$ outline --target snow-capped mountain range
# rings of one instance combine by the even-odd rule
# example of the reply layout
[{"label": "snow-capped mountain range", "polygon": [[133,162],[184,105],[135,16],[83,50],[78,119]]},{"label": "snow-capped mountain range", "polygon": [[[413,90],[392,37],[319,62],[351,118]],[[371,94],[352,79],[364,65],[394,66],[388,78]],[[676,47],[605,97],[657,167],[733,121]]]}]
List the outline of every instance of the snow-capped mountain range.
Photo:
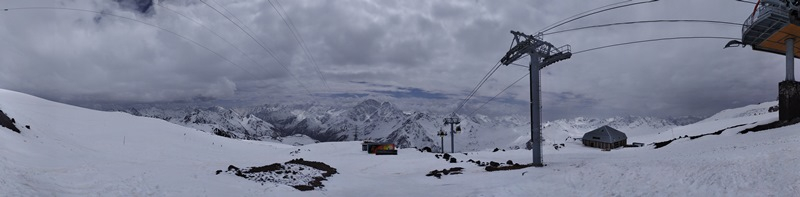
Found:
[{"label": "snow-capped mountain range", "polygon": [[[279,142],[295,145],[332,141],[370,140],[391,142],[400,147],[432,147],[437,150],[442,147],[442,140],[436,135],[440,129],[449,132],[449,126],[444,125],[442,119],[451,115],[416,111],[410,112],[402,110],[391,103],[368,99],[351,106],[323,106],[311,104],[284,105],[278,104],[269,104],[252,107],[242,107],[230,109],[221,107],[181,108],[137,107],[106,109],[112,111],[121,111],[135,115],[156,118],[199,130],[232,138]],[[523,148],[530,137],[530,124],[526,117],[514,115],[492,117],[478,114],[468,117],[459,114],[462,131],[454,136],[455,148],[462,150],[479,150],[495,148]],[[652,117],[625,116],[609,118],[586,118],[582,117],[551,121],[543,124],[543,134],[547,144],[555,144],[580,137],[586,132],[604,125],[609,125],[632,135],[640,135],[657,133],[671,128],[696,122],[702,119],[695,117],[685,117],[665,119]],[[451,147],[449,136],[444,139],[444,147]]]},{"label": "snow-capped mountain range", "polygon": [[251,115],[242,115],[232,110],[221,107],[215,107],[188,109],[163,109],[152,107],[139,109],[135,108],[130,108],[123,111],[133,115],[157,118],[165,120],[173,123],[224,136],[238,139],[261,140],[266,140],[273,139],[279,136],[273,130],[273,126],[269,123]]},{"label": "snow-capped mountain range", "polygon": [[[523,163],[530,161],[532,152],[524,150],[491,151],[458,151],[464,154],[451,154],[460,161],[453,163],[444,161],[435,154],[400,148],[395,156],[375,156],[362,151],[359,142],[331,142],[294,146],[271,142],[244,140],[221,137],[158,119],[134,116],[126,113],[97,111],[49,101],[26,94],[0,89],[0,114],[22,132],[0,127],[0,184],[1,196],[287,196],[358,196],[362,194],[376,194],[384,196],[427,196],[431,194],[443,194],[447,196],[527,196],[531,194],[581,196],[732,196],[796,196],[800,191],[800,173],[797,169],[800,124],[742,134],[743,130],[778,121],[778,114],[770,111],[778,102],[768,102],[723,111],[698,123],[671,128],[671,132],[642,136],[637,140],[649,144],[672,139],[668,146],[656,149],[652,146],[621,148],[606,151],[584,146],[579,142],[566,142],[561,149],[543,148],[545,167],[497,171],[488,171],[482,166],[472,164],[468,160]],[[222,172],[235,166],[264,168],[297,159],[316,162],[336,169],[337,173],[325,179],[311,191],[300,191],[291,185],[302,178],[315,176],[316,171],[311,169],[290,175],[285,170],[282,179],[259,182]],[[578,118],[566,121],[579,129],[603,122],[641,122],[638,127],[652,127],[645,118],[632,121],[619,121],[626,118],[598,119]],[[489,131],[487,127],[468,129],[480,122],[467,119],[461,123],[466,129],[459,137],[476,136],[481,133],[502,134],[504,127]],[[455,169],[464,169],[458,173],[439,178],[424,175],[434,169]],[[685,137],[675,140],[673,136],[697,136],[712,132],[716,134],[700,138]],[[555,120],[547,128],[561,128]],[[493,137],[481,140],[500,142]],[[469,117],[483,121],[489,117]]]}]

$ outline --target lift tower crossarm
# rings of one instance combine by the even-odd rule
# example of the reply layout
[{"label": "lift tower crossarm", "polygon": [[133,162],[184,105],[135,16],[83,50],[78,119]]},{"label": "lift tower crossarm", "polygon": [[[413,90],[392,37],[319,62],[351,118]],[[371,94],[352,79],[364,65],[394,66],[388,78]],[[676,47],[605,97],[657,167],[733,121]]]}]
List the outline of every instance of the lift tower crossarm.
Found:
[{"label": "lift tower crossarm", "polygon": [[513,63],[527,54],[531,59],[529,68],[530,74],[530,100],[531,122],[531,140],[528,144],[532,151],[533,159],[532,165],[541,167],[544,166],[542,159],[542,154],[541,115],[541,81],[540,70],[545,67],[556,62],[570,58],[572,55],[569,44],[557,49],[550,43],[543,40],[543,33],[540,32],[534,36],[515,31],[510,31],[514,36],[513,41],[515,45],[511,47],[504,57],[499,61],[504,65],[508,65]]},{"label": "lift tower crossarm", "polygon": [[502,65],[508,65],[520,59],[523,55],[528,54],[533,57],[533,54],[537,55],[543,59],[539,69],[541,69],[549,65],[562,60],[570,58],[572,54],[570,50],[570,46],[566,45],[559,48],[554,47],[552,44],[543,40],[543,33],[539,33],[535,36],[526,34],[516,31],[510,31],[514,36],[513,40],[515,44],[506,54],[501,60]]}]

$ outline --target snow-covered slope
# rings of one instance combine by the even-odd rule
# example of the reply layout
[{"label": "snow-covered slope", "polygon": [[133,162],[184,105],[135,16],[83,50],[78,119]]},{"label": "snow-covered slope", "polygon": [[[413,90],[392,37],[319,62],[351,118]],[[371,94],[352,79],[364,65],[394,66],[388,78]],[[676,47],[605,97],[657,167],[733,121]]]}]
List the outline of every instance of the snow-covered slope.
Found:
[{"label": "snow-covered slope", "polygon": [[[10,196],[366,196],[533,196],[793,196],[800,193],[800,153],[800,124],[754,133],[721,135],[678,141],[660,149],[644,148],[616,149],[608,152],[580,146],[576,141],[559,150],[544,148],[546,167],[491,172],[467,162],[447,163],[431,154],[403,148],[397,156],[375,156],[362,152],[359,142],[333,142],[312,144],[298,147],[269,142],[225,138],[152,118],[140,117],[118,112],[101,112],[52,102],[12,91],[0,90],[0,108],[19,124],[31,126],[19,133],[0,127],[0,194]],[[323,162],[338,169],[338,173],[324,181],[325,188],[303,192],[288,186],[269,182],[262,184],[225,173],[215,175],[215,170],[225,170],[229,165],[244,166],[259,166],[287,161],[296,158]],[[498,152],[483,151],[452,155],[460,160],[474,160],[525,163],[532,158],[528,150],[510,150]],[[701,128],[725,128],[754,121],[769,121],[775,113],[761,115],[721,119],[683,126],[706,125]],[[425,176],[430,170],[463,166],[463,174],[445,176],[440,179]]]},{"label": "snow-covered slope", "polygon": [[692,117],[687,117],[676,122],[676,121],[652,117],[647,117],[627,116],[625,117],[616,117],[604,119],[577,117],[573,119],[565,119],[548,122],[543,125],[543,132],[545,136],[550,136],[548,139],[555,141],[568,137],[575,138],[581,138],[587,132],[598,128],[607,125],[624,132],[629,137],[655,134],[681,125],[684,121],[696,122],[697,117],[695,121],[691,121]]},{"label": "snow-covered slope", "polygon": [[176,124],[206,132],[236,139],[258,140],[263,141],[278,142],[293,145],[301,145],[320,142],[302,134],[284,134],[275,131],[275,126],[251,114],[244,114],[232,109],[228,109],[218,106],[210,107],[178,108],[169,106],[161,108],[153,106],[140,108],[130,107],[116,107],[105,110],[110,111],[119,111],[128,113],[133,115],[156,118],[168,121]]},{"label": "snow-covered slope", "polygon": [[656,134],[636,136],[628,140],[629,142],[634,141],[638,141],[647,143],[663,141],[684,137],[694,136],[722,131],[720,135],[735,135],[740,131],[757,126],[777,121],[778,117],[778,112],[769,110],[777,105],[777,100],[773,102],[766,102],[754,105],[750,105],[739,108],[723,110],[710,117],[696,123],[665,130]]},{"label": "snow-covered slope", "polygon": [[218,107],[213,107],[189,109],[163,109],[152,107],[142,109],[130,108],[120,110],[134,115],[157,118],[188,127],[212,133],[217,133],[239,139],[267,140],[271,140],[279,136],[273,130],[273,126],[269,123],[253,116],[246,115],[242,115],[232,110]]},{"label": "snow-covered slope", "polygon": [[[123,112],[101,112],[52,102],[12,91],[0,90],[0,107],[20,125],[29,125],[31,129],[23,129],[22,134],[12,133],[5,129],[0,130],[0,194],[11,196],[195,196],[201,195],[224,196],[231,191],[244,190],[239,192],[262,192],[263,188],[249,187],[258,185],[225,177],[213,177],[213,171],[233,163],[256,165],[260,163],[258,155],[265,150],[274,151],[287,145],[264,142],[253,142],[224,138],[153,118],[137,117]],[[276,159],[289,158],[281,155],[269,156]]]},{"label": "snow-covered slope", "polygon": [[720,120],[735,118],[755,116],[763,115],[777,111],[778,101],[774,101],[770,102],[765,102],[753,105],[749,105],[744,107],[724,110],[719,112],[715,114],[710,117],[703,120],[700,122],[706,122]]}]

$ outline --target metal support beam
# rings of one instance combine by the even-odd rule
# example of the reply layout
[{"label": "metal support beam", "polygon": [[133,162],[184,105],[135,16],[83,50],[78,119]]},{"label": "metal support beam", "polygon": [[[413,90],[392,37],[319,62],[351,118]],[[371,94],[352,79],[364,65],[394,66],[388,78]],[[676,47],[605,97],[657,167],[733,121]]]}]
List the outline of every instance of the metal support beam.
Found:
[{"label": "metal support beam", "polygon": [[786,48],[786,54],[785,52],[786,60],[786,81],[793,81],[795,80],[794,75],[794,45],[795,39],[793,38],[789,38],[785,40]]},{"label": "metal support beam", "polygon": [[454,153],[454,140],[455,130],[454,126],[457,124],[460,124],[460,120],[457,115],[453,114],[452,113],[452,117],[448,118],[444,118],[444,123],[446,126],[448,123],[451,127],[450,136],[451,134],[451,153]]},{"label": "metal support beam", "polygon": [[442,135],[441,140],[441,153],[444,153],[445,152],[444,147],[444,138]]},{"label": "metal support beam", "polygon": [[451,127],[451,133],[450,131],[451,137],[450,135],[451,139],[451,153],[454,153],[454,134],[455,136],[454,124],[451,123],[450,125]]},{"label": "metal support beam", "polygon": [[543,40],[541,32],[535,35],[527,35],[523,33],[515,31],[510,31],[514,35],[513,42],[517,44],[510,48],[506,55],[499,61],[504,65],[512,64],[526,54],[532,58],[528,67],[530,71],[530,100],[531,122],[531,140],[529,144],[532,151],[533,159],[532,165],[540,167],[544,166],[542,156],[541,111],[541,81],[540,70],[554,63],[571,58],[572,54],[569,44],[558,48]]},{"label": "metal support beam", "polygon": [[442,131],[444,130],[440,128],[440,130],[437,134],[441,139],[441,151],[439,152],[444,153],[445,153],[444,137],[447,135],[446,132]]},{"label": "metal support beam", "polygon": [[528,53],[531,59],[529,68],[530,74],[530,100],[531,122],[531,147],[533,158],[532,164],[535,166],[543,166],[542,151],[541,141],[542,143],[541,132],[541,84],[540,69],[542,58],[536,53]]}]

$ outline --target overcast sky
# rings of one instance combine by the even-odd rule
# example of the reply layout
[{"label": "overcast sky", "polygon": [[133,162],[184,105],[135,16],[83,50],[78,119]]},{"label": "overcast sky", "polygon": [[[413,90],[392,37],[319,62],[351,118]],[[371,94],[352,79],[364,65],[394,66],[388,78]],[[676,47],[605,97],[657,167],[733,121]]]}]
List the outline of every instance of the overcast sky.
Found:
[{"label": "overcast sky", "polygon": [[[262,103],[377,98],[394,102],[403,107],[450,113],[508,49],[512,36],[509,29],[531,34],[574,14],[621,1],[617,0],[528,0],[508,1],[467,0],[461,1],[271,0],[288,21],[284,21],[267,0],[204,0],[248,31],[256,41],[219,13],[198,0],[135,1],[131,0],[6,0],[0,6],[0,25],[0,88],[15,90],[66,103],[139,103],[216,101],[246,105]],[[721,49],[728,39],[666,41],[623,46],[577,54],[542,70],[544,120],[577,116],[600,117],[623,115],[675,116],[688,115],[709,115],[723,109],[776,100],[778,83],[784,76],[784,57],[743,48]],[[554,30],[617,22],[662,19],[702,19],[741,23],[753,11],[753,5],[732,0],[663,0],[606,12],[574,21]],[[544,36],[546,40],[557,46],[569,44],[574,51],[623,42],[674,36],[712,36],[741,37],[741,26],[703,23],[655,23],[598,28]],[[477,113],[528,115],[528,77]],[[518,66],[504,66],[499,69],[460,113],[467,113],[526,73],[528,69]],[[317,64],[312,62],[290,30],[292,24]],[[528,64],[527,57],[517,63]],[[54,7],[84,10],[49,9]]]}]

